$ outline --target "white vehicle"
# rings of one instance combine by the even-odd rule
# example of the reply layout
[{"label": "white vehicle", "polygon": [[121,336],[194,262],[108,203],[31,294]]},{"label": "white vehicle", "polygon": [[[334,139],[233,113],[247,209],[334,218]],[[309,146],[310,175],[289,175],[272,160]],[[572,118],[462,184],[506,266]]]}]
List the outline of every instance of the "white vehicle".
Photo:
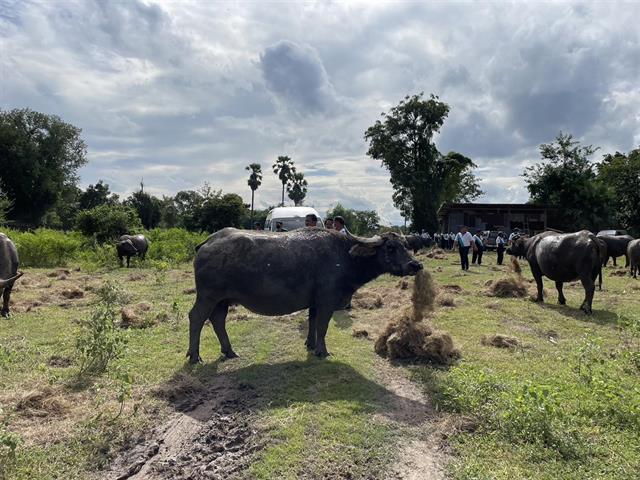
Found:
[{"label": "white vehicle", "polygon": [[277,207],[270,211],[267,216],[265,222],[264,230],[272,231],[276,231],[276,224],[282,222],[284,230],[289,231],[304,227],[305,225],[305,217],[309,214],[315,214],[318,219],[317,227],[324,228],[323,220],[318,212],[313,207]]}]

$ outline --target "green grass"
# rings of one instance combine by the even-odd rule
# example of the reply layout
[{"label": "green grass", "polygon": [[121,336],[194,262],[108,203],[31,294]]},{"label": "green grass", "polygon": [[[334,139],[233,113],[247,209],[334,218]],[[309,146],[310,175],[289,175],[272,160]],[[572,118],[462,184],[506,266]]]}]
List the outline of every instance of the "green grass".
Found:
[{"label": "green grass", "polygon": [[[263,447],[255,453],[243,478],[388,478],[388,469],[408,435],[417,434],[400,423],[381,419],[388,407],[389,392],[379,371],[385,363],[374,354],[372,342],[351,337],[351,319],[338,316],[329,329],[327,342],[332,355],[326,362],[309,355],[304,347],[304,315],[282,318],[256,317],[241,309],[231,313],[227,328],[239,360],[219,362],[219,345],[209,324],[203,332],[201,352],[206,364],[193,368],[185,365],[188,330],[187,314],[194,297],[182,291],[194,285],[189,264],[173,270],[153,264],[153,268],[71,273],[67,281],[46,276],[52,270],[26,269],[25,278],[34,283],[28,288],[21,283],[14,294],[16,312],[10,320],[0,320],[0,400],[9,428],[22,437],[13,461],[4,463],[6,479],[91,478],[133,434],[155,425],[173,411],[172,405],[152,394],[157,387],[168,384],[183,371],[206,383],[223,376],[245,385],[256,396],[250,415]],[[580,286],[566,286],[567,306],[557,306],[553,284],[546,284],[548,304],[538,305],[526,299],[494,299],[484,294],[486,280],[504,275],[507,268],[475,267],[470,274],[460,274],[451,254],[447,260],[423,259],[438,284],[456,284],[463,288],[454,308],[439,308],[433,321],[438,328],[451,332],[464,357],[448,370],[421,365],[399,367],[394,372],[406,374],[433,396],[438,408],[460,419],[458,428],[446,435],[454,457],[448,468],[453,479],[514,478],[636,478],[640,469],[639,380],[640,282],[605,274],[605,293],[596,292],[593,317],[586,317],[577,310],[583,298]],[[152,308],[143,314],[158,324],[147,329],[129,329],[126,355],[112,364],[105,375],[80,384],[75,380],[77,365],[59,369],[48,364],[52,356],[75,358],[75,340],[80,328],[77,321],[89,317],[96,300],[94,289],[109,279],[119,282],[132,296],[131,304],[148,301]],[[67,413],[40,418],[27,417],[14,409],[18,399],[29,391],[51,386],[72,405]],[[481,345],[480,336],[497,333],[516,336],[524,347],[509,351]],[[393,312],[356,310],[355,323],[374,332]],[[125,401],[124,414],[116,419],[121,372],[134,374],[133,397]],[[84,298],[66,301],[59,292],[73,285],[89,288]],[[397,279],[383,276],[372,288],[396,290]],[[43,303],[29,311],[19,311],[35,301]],[[525,279],[531,276],[523,264]]]}]

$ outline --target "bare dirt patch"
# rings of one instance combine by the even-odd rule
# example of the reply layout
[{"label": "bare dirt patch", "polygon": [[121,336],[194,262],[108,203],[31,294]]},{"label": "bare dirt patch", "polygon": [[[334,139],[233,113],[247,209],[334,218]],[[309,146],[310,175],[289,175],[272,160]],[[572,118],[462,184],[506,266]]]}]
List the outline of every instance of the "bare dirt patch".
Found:
[{"label": "bare dirt patch", "polygon": [[62,290],[60,293],[61,296],[67,299],[76,299],[83,298],[84,296],[84,291],[77,287],[72,287]]},{"label": "bare dirt patch", "polygon": [[47,364],[52,367],[57,368],[66,368],[72,365],[73,363],[72,359],[68,357],[57,355],[53,355],[48,359]]},{"label": "bare dirt patch", "polygon": [[188,398],[175,406],[181,410],[172,415],[169,421],[153,430],[146,438],[142,439],[118,457],[105,477],[111,479],[166,479],[170,480],[205,479],[223,479],[246,468],[252,453],[261,448],[250,422],[251,403],[254,397],[250,391],[226,377],[219,377],[204,390],[199,382],[180,374],[169,388],[158,393],[169,399],[186,392]]}]

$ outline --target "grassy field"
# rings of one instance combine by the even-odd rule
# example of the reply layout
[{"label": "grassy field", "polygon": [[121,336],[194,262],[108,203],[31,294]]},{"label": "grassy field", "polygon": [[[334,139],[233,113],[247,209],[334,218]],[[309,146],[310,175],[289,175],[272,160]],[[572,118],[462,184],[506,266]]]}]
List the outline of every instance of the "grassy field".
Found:
[{"label": "grassy field", "polygon": [[[382,277],[365,288],[353,311],[336,314],[329,331],[328,344],[332,357],[322,362],[304,350],[305,315],[263,318],[239,308],[229,314],[228,330],[239,359],[223,362],[218,358],[219,347],[210,326],[204,331],[201,351],[205,364],[191,368],[185,364],[189,309],[193,300],[191,265],[177,269],[137,268],[97,272],[28,269],[14,292],[14,317],[0,320],[0,397],[4,426],[0,426],[1,474],[10,479],[95,478],[122,451],[144,442],[152,430],[183,409],[185,398],[195,407],[200,397],[215,401],[225,417],[245,426],[242,454],[226,457],[229,478],[405,478],[407,447],[417,438],[445,453],[447,474],[454,478],[636,478],[640,467],[640,283],[618,275],[619,270],[606,269],[604,293],[597,292],[592,317],[578,312],[583,293],[579,285],[566,286],[567,306],[557,306],[553,285],[547,283],[548,303],[539,306],[528,299],[502,299],[486,296],[486,281],[507,275],[507,267],[496,267],[489,253],[485,265],[461,274],[452,253],[442,260],[420,257],[441,289],[440,303],[431,321],[439,328],[450,332],[463,354],[462,361],[446,369],[422,365],[395,365],[374,355],[372,339],[409,299],[398,278]],[[82,323],[95,312],[99,287],[110,280],[128,292],[126,304],[135,328],[123,330],[127,341],[123,356],[110,364],[105,374],[81,379],[76,342]],[[518,338],[518,347],[503,349],[481,344],[482,335],[503,334]],[[354,338],[353,330],[365,330],[370,338]],[[527,266],[523,265],[525,279],[531,278]]]}]

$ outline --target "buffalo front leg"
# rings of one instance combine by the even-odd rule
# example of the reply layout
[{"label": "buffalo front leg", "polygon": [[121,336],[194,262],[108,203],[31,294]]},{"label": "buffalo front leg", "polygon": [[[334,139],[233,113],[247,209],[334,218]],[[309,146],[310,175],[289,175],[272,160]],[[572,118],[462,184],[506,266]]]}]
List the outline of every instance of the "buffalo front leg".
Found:
[{"label": "buffalo front leg", "polygon": [[591,277],[587,275],[581,277],[581,282],[584,288],[585,292],[585,298],[581,306],[581,310],[586,314],[592,314],[592,304],[595,291],[595,284]]},{"label": "buffalo front leg", "polygon": [[309,307],[308,328],[308,334],[306,339],[305,344],[308,350],[315,350],[316,346],[316,323],[317,311],[315,307]]},{"label": "buffalo front leg", "polygon": [[127,255],[127,268],[130,268],[130,259],[131,257]]},{"label": "buffalo front leg", "polygon": [[197,297],[194,305],[189,314],[189,349],[186,356],[189,357],[189,363],[193,364],[201,362],[202,360],[199,354],[199,350],[201,333],[204,324],[211,314],[215,303],[204,300],[200,297]]},{"label": "buffalo front leg", "polygon": [[531,266],[531,270],[537,285],[537,295],[536,302],[544,302],[543,293],[543,286],[542,273],[535,264]]},{"label": "buffalo front leg", "polygon": [[558,292],[558,302],[561,306],[566,304],[566,299],[563,293],[563,282],[559,281],[556,281],[555,284],[556,284],[556,288]]},{"label": "buffalo front leg", "polygon": [[221,348],[221,353],[228,359],[239,357],[233,350],[226,330],[226,318],[228,311],[228,303],[224,302],[220,302],[214,309],[211,318],[211,322],[220,344]]},{"label": "buffalo front leg", "polygon": [[320,358],[325,358],[330,355],[326,347],[325,339],[331,317],[332,317],[333,311],[318,309],[316,317],[316,346],[314,352],[315,355]]}]

